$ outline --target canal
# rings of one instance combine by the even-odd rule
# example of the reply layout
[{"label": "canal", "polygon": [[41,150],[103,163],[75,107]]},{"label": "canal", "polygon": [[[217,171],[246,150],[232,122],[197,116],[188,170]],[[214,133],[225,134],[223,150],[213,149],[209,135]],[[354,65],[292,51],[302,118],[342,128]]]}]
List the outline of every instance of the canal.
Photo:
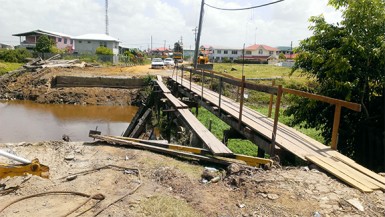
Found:
[{"label": "canal", "polygon": [[3,143],[48,141],[55,140],[62,140],[63,133],[70,137],[71,141],[91,141],[92,139],[88,137],[89,130],[98,127],[98,130],[107,135],[120,135],[124,132],[132,118],[137,111],[137,107],[131,106],[99,106],[89,105],[85,106],[79,105],[45,104],[40,104],[28,101],[0,101],[0,142]]}]

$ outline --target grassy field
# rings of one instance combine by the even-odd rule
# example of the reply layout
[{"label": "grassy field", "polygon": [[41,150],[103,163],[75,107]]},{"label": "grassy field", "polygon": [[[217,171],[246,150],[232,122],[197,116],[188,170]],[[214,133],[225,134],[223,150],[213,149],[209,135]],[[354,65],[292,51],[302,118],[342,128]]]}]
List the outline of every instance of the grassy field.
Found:
[{"label": "grassy field", "polygon": [[0,62],[0,75],[7,73],[7,72],[15,70],[19,68],[24,64],[20,63],[12,63],[4,62]]},{"label": "grassy field", "polygon": [[[246,79],[251,78],[266,78],[281,77],[283,80],[277,80],[277,84],[287,85],[292,84],[306,84],[309,80],[309,79],[301,75],[300,71],[297,71],[290,76],[291,68],[275,66],[271,65],[263,64],[245,64],[243,71]],[[242,78],[242,64],[222,63],[214,63],[214,71],[223,72],[230,75],[238,78]],[[232,71],[232,68],[237,69]],[[271,83],[271,81],[267,83]]]}]

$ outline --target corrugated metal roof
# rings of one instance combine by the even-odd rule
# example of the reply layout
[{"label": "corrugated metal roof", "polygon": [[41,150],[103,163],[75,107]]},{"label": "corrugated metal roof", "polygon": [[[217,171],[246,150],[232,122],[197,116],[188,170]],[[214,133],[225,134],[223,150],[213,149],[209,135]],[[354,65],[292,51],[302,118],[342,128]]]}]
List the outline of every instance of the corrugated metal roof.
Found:
[{"label": "corrugated metal roof", "polygon": [[72,39],[81,40],[90,40],[107,41],[111,41],[120,42],[119,40],[115,38],[105,34],[85,34],[83,35],[72,37]]},{"label": "corrugated metal roof", "polygon": [[23,33],[13,34],[13,36],[24,36],[38,34],[51,36],[56,37],[66,37],[71,38],[72,36],[65,34],[57,32],[50,31],[38,29],[36,30],[35,30]]},{"label": "corrugated metal roof", "polygon": [[278,51],[278,49],[276,48],[261,44],[256,44],[249,46],[244,49],[247,50],[256,50],[262,47],[264,49],[268,51]]}]

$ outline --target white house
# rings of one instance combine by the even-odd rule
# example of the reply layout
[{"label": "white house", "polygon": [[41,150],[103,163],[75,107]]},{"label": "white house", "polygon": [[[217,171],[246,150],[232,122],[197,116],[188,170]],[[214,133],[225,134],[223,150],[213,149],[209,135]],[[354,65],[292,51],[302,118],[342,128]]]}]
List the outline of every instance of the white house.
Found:
[{"label": "white house", "polygon": [[209,57],[210,61],[215,62],[222,62],[224,58],[226,58],[232,61],[233,60],[237,59],[242,56],[242,49],[237,48],[233,48],[216,46],[214,47],[210,47],[211,52],[212,51],[209,55]]},{"label": "white house", "polygon": [[278,49],[276,48],[265,45],[259,44],[255,44],[245,48],[245,59],[261,60],[266,61],[267,61],[268,58],[272,56],[277,56],[277,53]]},{"label": "white house", "polygon": [[104,34],[86,34],[78,36],[71,38],[73,39],[75,44],[75,48],[74,53],[83,54],[95,54],[97,48],[101,46],[107,47],[108,48],[112,50],[114,55],[118,55],[119,53],[119,40],[108,35]]}]

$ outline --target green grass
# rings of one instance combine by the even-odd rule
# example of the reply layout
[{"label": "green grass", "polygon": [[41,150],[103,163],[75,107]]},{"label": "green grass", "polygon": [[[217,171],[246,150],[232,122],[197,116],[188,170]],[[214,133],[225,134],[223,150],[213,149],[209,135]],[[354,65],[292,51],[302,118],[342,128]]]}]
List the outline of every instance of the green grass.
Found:
[{"label": "green grass", "polygon": [[[211,131],[219,140],[223,140],[223,131],[230,129],[230,126],[206,109],[200,106],[198,115],[198,119],[207,129],[209,126],[209,120],[212,120]],[[247,155],[252,156],[257,156],[258,151],[258,147],[250,141],[241,139],[229,139],[228,144],[229,149],[235,153]],[[318,141],[324,144],[324,139],[321,134],[321,131],[314,128],[305,128],[301,125],[297,125],[292,127],[293,128]],[[289,125],[289,124],[293,117],[284,115],[284,109],[280,110],[279,122],[284,124]],[[268,108],[266,105],[257,107],[252,105],[247,106],[267,116],[268,112]],[[272,113],[272,117],[274,117],[274,110]],[[192,112],[195,113],[195,109],[192,109]]]},{"label": "green grass", "polygon": [[[291,68],[277,66],[264,64],[245,64],[244,68],[244,72],[245,78],[265,78],[282,77],[282,80],[277,80],[276,84],[281,84],[285,86],[292,84],[301,84],[305,85],[309,80],[309,79],[301,75],[301,74],[298,70],[290,76]],[[220,72],[224,72],[229,75],[239,78],[243,77],[242,76],[242,64],[226,63],[214,63],[214,71]],[[271,84],[271,81],[264,81],[263,83]],[[236,69],[236,71],[231,71],[232,67]]]},{"label": "green grass", "polygon": [[2,75],[10,71],[11,71],[15,70],[19,68],[24,64],[20,63],[14,63],[4,62],[0,62],[0,75]]},{"label": "green grass", "polygon": [[138,216],[148,216],[167,217],[171,216],[176,217],[189,217],[204,216],[203,213],[199,213],[199,212],[194,210],[187,202],[181,199],[177,199],[173,197],[166,195],[156,195],[158,196],[153,196],[143,202],[140,206],[143,214]]}]

